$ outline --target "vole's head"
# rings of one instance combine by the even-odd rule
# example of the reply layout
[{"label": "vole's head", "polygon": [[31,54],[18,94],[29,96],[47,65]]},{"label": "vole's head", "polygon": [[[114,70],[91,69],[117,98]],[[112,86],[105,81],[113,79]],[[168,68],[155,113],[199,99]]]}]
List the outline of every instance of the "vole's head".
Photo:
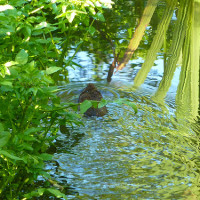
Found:
[{"label": "vole's head", "polygon": [[89,83],[85,89],[85,91],[94,90],[96,90],[97,89],[94,84],[90,83]]}]

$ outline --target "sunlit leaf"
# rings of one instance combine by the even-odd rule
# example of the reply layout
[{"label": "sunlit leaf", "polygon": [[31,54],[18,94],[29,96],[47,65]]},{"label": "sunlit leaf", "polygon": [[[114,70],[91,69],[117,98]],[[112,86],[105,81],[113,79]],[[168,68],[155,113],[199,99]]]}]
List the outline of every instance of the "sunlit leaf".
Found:
[{"label": "sunlit leaf", "polygon": [[72,11],[72,12],[67,14],[66,17],[71,24],[74,19],[76,15],[76,12]]},{"label": "sunlit leaf", "polygon": [[93,15],[96,14],[95,9],[96,8],[90,7],[88,8]]},{"label": "sunlit leaf", "polygon": [[[114,4],[114,2],[110,0],[100,0],[100,1],[104,6],[108,8],[112,8],[112,4]],[[100,4],[100,6],[101,6],[101,5]]]},{"label": "sunlit leaf", "polygon": [[43,22],[42,22],[34,27],[36,28],[34,29],[41,29],[47,27],[49,27],[49,24],[45,21]]},{"label": "sunlit leaf", "polygon": [[39,188],[38,190],[38,194],[42,195],[46,189],[44,188]]},{"label": "sunlit leaf", "polygon": [[10,5],[6,4],[8,5],[0,5],[0,12],[10,9],[14,9],[14,7]]},{"label": "sunlit leaf", "polygon": [[28,60],[28,53],[23,49],[21,50],[20,50],[18,54],[16,56],[15,61],[19,64],[26,64]]},{"label": "sunlit leaf", "polygon": [[51,188],[47,189],[47,191],[48,191],[54,195],[59,198],[61,197],[65,199],[67,199],[66,195],[65,194],[60,192],[59,190]]},{"label": "sunlit leaf", "polygon": [[7,67],[8,67],[18,64],[14,61],[8,61],[10,62],[7,62],[3,65]]},{"label": "sunlit leaf", "polygon": [[28,62],[27,66],[29,69],[29,71],[33,71],[35,67],[35,61],[33,61],[29,63]]},{"label": "sunlit leaf", "polygon": [[101,99],[101,100],[98,105],[98,108],[102,108],[103,107],[108,103],[105,99]]},{"label": "sunlit leaf", "polygon": [[92,1],[87,0],[84,5],[84,6],[88,6],[95,7],[95,6]]},{"label": "sunlit leaf", "polygon": [[46,69],[46,73],[49,75],[50,74],[52,74],[62,69],[61,67],[51,66],[53,67],[50,67]]},{"label": "sunlit leaf", "polygon": [[82,114],[86,112],[92,105],[91,101],[87,100],[86,100],[80,104],[80,113],[82,113]]}]

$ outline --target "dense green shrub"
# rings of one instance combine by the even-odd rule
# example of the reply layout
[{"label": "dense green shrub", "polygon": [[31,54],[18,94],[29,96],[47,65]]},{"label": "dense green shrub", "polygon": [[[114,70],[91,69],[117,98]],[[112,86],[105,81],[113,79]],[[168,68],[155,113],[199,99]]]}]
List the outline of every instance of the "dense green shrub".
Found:
[{"label": "dense green shrub", "polygon": [[69,116],[67,110],[64,110],[65,107],[60,103],[58,98],[55,93],[56,87],[49,85],[53,83],[50,74],[60,69],[56,67],[48,68],[45,70],[38,70],[34,61],[28,63],[28,54],[25,50],[21,50],[16,56],[13,66],[9,68],[9,73],[5,74],[0,77],[0,121],[1,119],[0,128],[1,132],[0,139],[0,152],[1,156],[0,161],[0,179],[1,183],[0,196],[2,196],[11,199],[20,194],[25,186],[33,184],[35,180],[37,180],[38,175],[42,175],[47,178],[50,178],[48,174],[44,171],[44,161],[51,159],[51,155],[45,153],[51,142],[56,137],[55,135],[58,127],[54,126],[58,123],[59,117],[65,118]]},{"label": "dense green shrub", "polygon": [[[46,153],[51,143],[56,137],[56,133],[58,129],[59,119],[71,125],[74,123],[79,124],[78,117],[73,111],[77,109],[77,105],[69,103],[62,104],[59,98],[56,94],[57,88],[55,83],[57,76],[53,76],[58,72],[67,74],[66,66],[70,65],[71,60],[66,61],[64,58],[72,45],[71,36],[75,32],[81,29],[84,34],[93,33],[94,31],[89,21],[90,17],[95,19],[104,20],[102,13],[102,7],[110,5],[110,3],[103,3],[99,0],[84,1],[44,0],[37,1],[11,0],[8,5],[6,1],[1,1],[0,10],[0,115],[0,199],[14,199],[31,198],[34,196],[40,196],[47,192],[56,196],[65,198],[65,195],[54,188],[50,187],[43,187],[38,188],[34,185],[37,180],[38,176],[42,176],[44,180],[50,179],[50,175],[44,170],[45,165],[45,161],[50,160],[53,156]],[[81,36],[76,40],[79,44]]]}]

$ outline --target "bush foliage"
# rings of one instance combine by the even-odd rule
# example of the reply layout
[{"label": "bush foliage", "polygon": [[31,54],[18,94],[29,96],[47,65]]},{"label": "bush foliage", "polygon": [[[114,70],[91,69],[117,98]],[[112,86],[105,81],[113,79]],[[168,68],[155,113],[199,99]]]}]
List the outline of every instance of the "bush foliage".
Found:
[{"label": "bush foliage", "polygon": [[[34,196],[41,196],[45,193],[49,193],[58,197],[66,198],[65,195],[54,188],[42,188],[38,189],[34,184],[37,180],[38,176],[42,176],[45,180],[50,179],[50,175],[44,170],[45,162],[53,157],[46,152],[51,143],[56,137],[56,133],[58,129],[57,125],[60,119],[65,120],[68,124],[79,123],[75,115],[68,110],[77,109],[77,105],[68,103],[62,104],[59,98],[56,94],[57,88],[54,84],[60,76],[55,76],[59,73],[67,74],[66,66],[70,66],[71,60],[66,61],[64,58],[70,48],[73,44],[71,39],[74,32],[80,31],[85,34],[92,34],[95,30],[91,24],[90,19],[104,20],[102,9],[111,6],[111,2],[101,0],[73,1],[55,0],[50,1],[46,0],[33,1],[15,0],[10,0],[8,5],[6,1],[1,1],[0,10],[0,109],[0,156],[0,199],[14,199],[31,198]],[[81,34],[78,39],[72,40],[80,44]]]}]

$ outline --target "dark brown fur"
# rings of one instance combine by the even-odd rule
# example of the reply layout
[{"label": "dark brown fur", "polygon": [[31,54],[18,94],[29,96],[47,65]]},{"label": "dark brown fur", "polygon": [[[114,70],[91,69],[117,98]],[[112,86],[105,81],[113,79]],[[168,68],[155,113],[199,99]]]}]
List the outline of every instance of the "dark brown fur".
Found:
[{"label": "dark brown fur", "polygon": [[[81,93],[78,100],[79,103],[83,102],[85,100],[89,100],[102,101],[100,100],[104,97],[102,95],[95,86],[94,84],[89,83],[87,86]],[[96,108],[92,107],[87,110],[84,114],[88,116],[103,116],[108,112],[106,106],[105,106],[101,108]]]}]

